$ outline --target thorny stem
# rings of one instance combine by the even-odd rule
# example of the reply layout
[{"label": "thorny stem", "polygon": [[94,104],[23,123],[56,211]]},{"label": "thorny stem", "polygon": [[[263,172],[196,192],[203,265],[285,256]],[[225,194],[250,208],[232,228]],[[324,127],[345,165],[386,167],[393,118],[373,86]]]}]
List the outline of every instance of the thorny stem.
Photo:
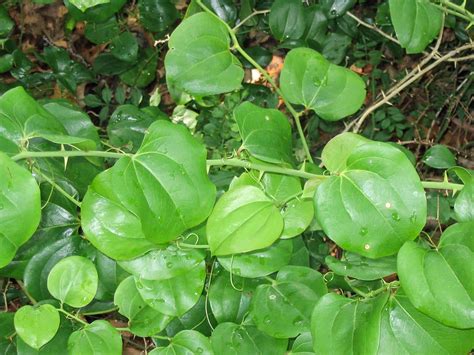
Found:
[{"label": "thorny stem", "polygon": [[399,281],[394,281],[386,284],[380,288],[369,292],[365,292],[356,287],[352,284],[350,279],[347,276],[343,278],[345,279],[345,280],[355,293],[365,298],[372,298],[393,288],[396,288],[400,286],[400,285]]},{"label": "thorny stem", "polygon": [[[329,175],[319,175],[299,170],[266,164],[254,163],[248,161],[237,159],[216,159],[212,160],[207,160],[207,166],[229,166],[255,170],[266,172],[298,177],[306,179],[316,179],[323,180],[329,178]],[[23,159],[34,158],[63,157],[70,156],[78,157],[82,156],[95,157],[103,157],[106,155],[110,158],[114,158],[118,159],[124,156],[128,156],[132,157],[134,155],[128,154],[97,151],[55,151],[33,152],[26,151],[16,155],[12,159],[16,161]],[[447,181],[422,181],[423,187],[429,189],[451,190],[458,191],[462,189],[464,185],[460,184],[451,183]],[[186,246],[186,244],[181,244],[179,245]]]},{"label": "thorny stem", "polygon": [[232,40],[233,44],[233,48],[236,50],[249,62],[261,73],[274,89],[277,93],[282,99],[286,106],[288,110],[294,118],[298,133],[302,142],[304,150],[308,160],[313,163],[313,161],[302,127],[300,119],[300,115],[289,102],[284,95],[273,79],[264,68],[260,66],[257,62],[242,49],[234,31],[232,29],[226,22],[221,19],[203,4],[201,0],[197,0],[197,4],[205,11],[213,16],[221,22],[226,28]]}]

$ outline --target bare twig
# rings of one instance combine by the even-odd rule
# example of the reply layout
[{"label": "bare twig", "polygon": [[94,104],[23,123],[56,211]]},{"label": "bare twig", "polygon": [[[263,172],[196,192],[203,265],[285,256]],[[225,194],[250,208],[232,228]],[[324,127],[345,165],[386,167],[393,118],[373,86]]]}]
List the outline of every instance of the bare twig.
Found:
[{"label": "bare twig", "polygon": [[345,128],[345,132],[349,131],[354,126],[353,132],[358,132],[360,128],[370,114],[387,103],[407,87],[440,64],[466,50],[474,49],[474,43],[470,43],[459,47],[449,52],[424,68],[418,67],[413,70],[407,75],[408,79],[405,79],[395,85],[385,96],[378,100],[364,111],[360,117],[352,122]]}]

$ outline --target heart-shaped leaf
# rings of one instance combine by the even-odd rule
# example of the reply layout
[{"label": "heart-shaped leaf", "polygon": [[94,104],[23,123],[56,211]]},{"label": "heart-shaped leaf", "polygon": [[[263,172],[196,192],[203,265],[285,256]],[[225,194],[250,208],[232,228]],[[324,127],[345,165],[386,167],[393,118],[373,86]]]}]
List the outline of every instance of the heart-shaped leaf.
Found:
[{"label": "heart-shaped leaf", "polygon": [[280,213],[271,200],[259,189],[253,186],[243,186],[234,188],[225,193],[216,204],[214,209],[207,222],[207,236],[211,252],[215,255],[225,255],[242,253],[265,248],[269,246],[278,239],[283,229],[283,219]]},{"label": "heart-shaped leaf", "polygon": [[215,354],[284,354],[287,348],[288,340],[286,339],[277,339],[270,336],[265,333],[258,330],[254,325],[238,324],[227,322],[218,325],[214,330],[211,337],[211,343]]},{"label": "heart-shaped leaf", "polygon": [[472,272],[474,268],[474,246],[472,240],[473,222],[453,225],[444,232],[437,250],[430,250],[422,247],[413,242],[407,242],[400,250],[398,256],[398,274],[402,285],[409,299],[418,310],[447,325],[458,328],[474,328],[474,284],[472,280]]},{"label": "heart-shaped leaf", "polygon": [[122,355],[122,339],[120,334],[109,322],[102,320],[96,320],[82,329],[74,332],[71,335],[68,342],[68,354],[74,355],[93,354]]},{"label": "heart-shaped leaf", "polygon": [[205,265],[204,261],[188,272],[169,279],[161,280],[153,280],[135,279],[137,289],[144,301],[152,308],[164,314],[172,316],[181,316],[194,306],[198,301],[203,289],[206,276]]},{"label": "heart-shaped leaf", "polygon": [[220,265],[228,271],[238,276],[250,278],[255,278],[265,276],[280,270],[284,266],[288,265],[292,256],[293,248],[293,243],[290,241],[279,240],[269,247],[264,249],[246,253],[228,256],[223,256],[218,258]]},{"label": "heart-shaped leaf", "polygon": [[[319,223],[329,238],[348,251],[354,252],[370,258],[378,258],[395,254],[405,241],[415,239],[424,226],[426,219],[426,197],[417,172],[404,153],[388,144],[375,142],[368,142],[355,147],[345,161],[345,169],[327,179],[318,187],[315,197],[315,214]],[[325,156],[323,151],[323,163],[326,164]]]},{"label": "heart-shaped leaf", "polygon": [[205,256],[204,252],[193,249],[184,250],[172,245],[164,249],[152,251],[135,259],[118,262],[124,269],[135,276],[139,279],[152,280],[164,280],[179,276],[186,273],[195,268],[204,260]]},{"label": "heart-shaped leaf", "polygon": [[54,337],[60,326],[60,317],[59,313],[55,307],[49,304],[44,304],[36,307],[30,306],[24,306],[17,310],[15,314],[14,321],[15,329],[17,333],[26,344],[37,350],[50,341]]},{"label": "heart-shaped leaf", "polygon": [[87,237],[101,252],[114,259],[124,260],[135,258],[163,243],[176,239],[182,232],[201,223],[208,217],[215,200],[215,187],[209,180],[206,170],[206,152],[202,144],[193,137],[186,128],[164,121],[158,121],[151,125],[141,147],[135,155],[122,158],[110,169],[100,174],[91,185],[82,203],[82,226]]},{"label": "heart-shaped leaf", "polygon": [[354,253],[346,252],[341,260],[329,255],[325,258],[325,262],[331,270],[340,275],[347,276],[361,280],[376,280],[392,274],[396,273],[396,269],[397,260],[396,255],[389,256],[377,259],[370,259]]},{"label": "heart-shaped leaf", "polygon": [[178,355],[198,354],[207,355],[214,355],[209,339],[202,334],[196,331],[192,330],[184,330],[175,335],[170,343],[167,347],[159,347],[155,349],[148,354],[153,355],[166,355],[171,353]]},{"label": "heart-shaped leaf", "polygon": [[458,222],[467,222],[474,221],[474,175],[469,171],[461,167],[455,167],[449,170],[453,171],[461,180],[464,184],[464,186],[457,196],[454,206],[455,215]]},{"label": "heart-shaped leaf", "polygon": [[57,299],[73,307],[79,308],[85,306],[91,302],[97,292],[98,282],[98,275],[94,264],[87,258],[79,256],[69,256],[56,264],[52,269],[48,276],[47,285],[49,292]]},{"label": "heart-shaped leaf", "polygon": [[292,164],[294,160],[292,156],[292,144],[291,127],[285,115],[278,110],[261,108],[249,102],[244,102],[234,110],[234,114],[242,140],[242,149],[246,149],[253,156],[258,159],[272,163],[279,164],[283,163]]},{"label": "heart-shaped leaf", "polygon": [[474,330],[462,330],[448,327],[423,314],[415,309],[401,289],[395,294],[383,293],[375,298],[371,298],[363,300],[352,300],[342,296],[331,293],[326,295],[320,299],[313,311],[311,330],[313,338],[313,347],[316,353],[339,354],[378,354],[384,351],[395,354],[463,354],[470,351],[473,345]]},{"label": "heart-shaped leaf", "polygon": [[28,241],[36,230],[40,221],[41,209],[40,190],[35,180],[27,170],[21,167],[4,154],[0,152],[0,246],[0,267],[4,267],[12,261],[19,247]]},{"label": "heart-shaped leaf", "polygon": [[220,94],[238,89],[241,85],[244,74],[241,64],[238,60],[230,51],[230,40],[225,26],[218,19],[207,13],[203,12],[194,15],[183,21],[173,32],[168,43],[169,49],[165,59],[165,64],[167,84],[171,91],[184,91],[193,96],[203,96]]},{"label": "heart-shaped leaf", "polygon": [[278,273],[277,280],[270,285],[261,285],[257,288],[250,307],[250,314],[258,329],[276,338],[292,338],[297,336],[304,331],[309,331],[311,314],[312,310],[318,299],[328,292],[321,274],[314,270],[302,267],[291,267],[288,269]]},{"label": "heart-shaped leaf", "polygon": [[114,297],[114,303],[119,307],[119,313],[128,318],[131,332],[139,336],[152,336],[162,331],[166,327],[173,317],[159,312],[148,305],[142,298],[136,287],[134,278],[131,276],[121,282],[116,291]]},{"label": "heart-shaped leaf", "polygon": [[209,304],[216,319],[219,323],[230,322],[241,323],[248,312],[248,308],[256,287],[268,281],[260,278],[244,278],[230,274],[223,269],[213,280],[209,292]]},{"label": "heart-shaped leaf", "polygon": [[305,17],[305,10],[302,2],[298,0],[276,0],[272,5],[269,18],[269,23],[271,31],[274,37],[279,40],[282,41],[289,39],[298,39],[302,37],[305,31],[306,26]]},{"label": "heart-shaped leaf", "polygon": [[398,38],[403,48],[406,48],[407,53],[411,54],[416,53],[421,53],[426,47],[440,32],[442,24],[442,11],[436,7],[430,1],[424,0],[389,0],[390,16]]},{"label": "heart-shaped leaf", "polygon": [[366,94],[364,81],[353,71],[330,63],[319,53],[308,48],[298,48],[292,50],[287,54],[280,79],[281,89],[286,97],[291,103],[305,106],[305,108],[314,110],[321,118],[331,121],[339,120],[356,112],[362,106]]}]

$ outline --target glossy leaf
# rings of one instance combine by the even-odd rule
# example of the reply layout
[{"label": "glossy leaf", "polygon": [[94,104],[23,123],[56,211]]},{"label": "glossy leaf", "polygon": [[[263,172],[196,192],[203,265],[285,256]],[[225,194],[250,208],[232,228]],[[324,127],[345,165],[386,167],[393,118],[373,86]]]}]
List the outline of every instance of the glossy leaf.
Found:
[{"label": "glossy leaf", "polygon": [[287,339],[276,339],[258,330],[255,326],[242,324],[240,325],[234,323],[226,322],[218,325],[214,330],[211,337],[211,343],[215,354],[227,354],[231,355],[252,354],[268,354],[283,355],[287,348]]},{"label": "glossy leaf", "polygon": [[85,257],[77,256],[70,256],[57,263],[52,269],[48,276],[47,284],[49,292],[57,299],[73,307],[80,308],[90,303],[96,294],[98,285],[98,275],[95,267],[93,263]]},{"label": "glossy leaf", "polygon": [[245,186],[232,189],[224,194],[217,202],[214,209],[207,222],[207,236],[209,245],[212,253],[219,256],[247,252],[265,248],[269,246],[278,239],[283,229],[283,219],[278,210],[267,196],[262,191],[255,187],[251,186]]},{"label": "glossy leaf", "polygon": [[122,339],[119,332],[108,322],[103,320],[96,320],[82,329],[74,332],[71,335],[68,342],[68,353],[72,355],[95,354],[99,354],[118,355],[122,354]]},{"label": "glossy leaf", "polygon": [[41,210],[40,191],[36,181],[28,171],[14,162],[4,154],[0,152],[0,262],[0,267],[4,267],[12,261],[18,249],[29,240],[35,231],[40,221]]},{"label": "glossy leaf", "polygon": [[70,3],[78,8],[83,12],[89,8],[101,4],[109,3],[111,1],[109,0],[69,0]]},{"label": "glossy leaf", "polygon": [[137,289],[144,301],[152,308],[164,314],[172,316],[181,316],[194,306],[198,301],[203,289],[206,275],[205,268],[205,263],[201,262],[198,266],[188,272],[172,278],[163,280],[153,280],[135,279]]},{"label": "glossy leaf", "polygon": [[152,336],[162,331],[166,327],[173,317],[159,312],[148,305],[142,298],[136,287],[134,278],[131,276],[121,282],[116,291],[114,297],[114,303],[119,307],[119,313],[128,318],[129,320],[128,324],[130,329],[133,334],[144,337],[148,336]]},{"label": "glossy leaf", "polygon": [[35,243],[34,249],[31,245],[32,250],[41,250],[27,260],[23,278],[26,289],[36,300],[43,300],[52,298],[47,286],[47,278],[52,268],[61,260],[69,256],[80,254],[85,243],[79,236],[70,234],[70,229],[62,230],[58,227],[52,229],[46,233],[40,233],[30,240]]},{"label": "glossy leaf", "polygon": [[233,0],[203,0],[203,4],[213,11],[217,15],[223,20],[227,23],[232,26],[234,24],[237,17],[237,10],[236,5]]},{"label": "glossy leaf", "polygon": [[465,169],[460,167],[455,167],[450,170],[455,172],[462,181],[464,185],[463,189],[458,193],[454,206],[455,215],[458,222],[467,222],[474,221],[474,175]]},{"label": "glossy leaf", "polygon": [[[417,311],[409,301],[400,288],[395,295],[383,293],[375,298],[363,300],[352,300],[336,294],[328,294],[320,299],[313,311],[311,331],[312,331],[314,351],[318,353],[342,354],[354,353],[373,354],[387,353],[406,354],[461,354],[469,351],[473,344],[472,339],[474,330],[462,330],[448,327]],[[329,328],[328,324],[333,324]]]},{"label": "glossy leaf", "polygon": [[263,279],[242,278],[238,276],[232,275],[225,271],[220,271],[217,276],[213,279],[209,292],[209,303],[213,314],[219,323],[230,322],[241,323],[248,312],[249,305],[257,286],[267,282]]},{"label": "glossy leaf", "polygon": [[269,285],[262,285],[258,287],[252,300],[250,308],[250,314],[259,329],[272,336],[278,338],[292,338],[309,329],[311,313],[318,299],[325,294],[327,290],[321,275],[317,272],[308,268],[300,267],[292,267],[283,271],[281,276],[278,274],[276,282]]},{"label": "glossy leaf", "polygon": [[213,206],[215,197],[215,188],[209,180],[206,171],[206,153],[204,148],[184,127],[163,121],[157,121],[150,127],[141,147],[135,156],[122,158],[110,169],[99,175],[92,184],[82,203],[82,225],[87,238],[102,252],[112,258],[121,260],[135,258],[154,248],[157,243],[165,243],[176,238],[184,231],[199,224],[207,218]]},{"label": "glossy leaf", "polygon": [[[327,235],[339,245],[348,251],[357,253],[363,256],[371,258],[378,258],[395,254],[405,241],[415,239],[424,226],[426,219],[426,198],[418,175],[407,157],[399,150],[385,143],[369,142],[355,147],[346,160],[346,168],[337,175],[327,179],[318,187],[315,197],[315,212],[317,220]],[[336,166],[342,166],[340,162],[336,162]],[[343,140],[338,143],[344,146]],[[335,150],[335,145],[330,148]]]},{"label": "glossy leaf", "polygon": [[327,256],[325,262],[331,270],[340,275],[347,276],[361,280],[376,280],[390,275],[396,273],[396,267],[397,259],[395,255],[376,259],[371,259],[352,253],[347,252],[344,255],[343,259],[339,260],[332,256]]},{"label": "glossy leaf", "polygon": [[430,2],[426,0],[389,0],[390,12],[390,16],[398,39],[403,47],[410,54],[417,53],[421,53],[434,38],[439,35],[442,24],[442,12]]},{"label": "glossy leaf", "polygon": [[230,272],[238,276],[250,278],[255,278],[265,276],[280,270],[283,266],[288,265],[292,256],[293,248],[293,243],[290,241],[279,240],[271,246],[267,248],[251,252],[229,256],[223,256],[218,258],[220,265]]},{"label": "glossy leaf", "polygon": [[435,145],[426,151],[422,159],[425,164],[433,168],[440,169],[447,169],[456,166],[456,161],[455,157],[451,151],[447,147],[443,145]]},{"label": "glossy leaf", "polygon": [[269,20],[270,29],[275,38],[281,41],[289,39],[298,39],[302,37],[304,33],[306,25],[305,20],[305,10],[301,1],[297,0],[277,0],[272,4]]},{"label": "glossy leaf", "polygon": [[171,25],[179,18],[179,14],[174,3],[169,0],[138,0],[138,8],[140,12],[140,23],[148,30],[154,32],[160,32],[164,31]]},{"label": "glossy leaf", "polygon": [[180,355],[197,354],[210,355],[214,354],[209,339],[200,333],[196,331],[192,330],[184,330],[173,337],[170,343],[167,347],[159,347],[155,349],[148,354],[153,355],[162,355],[173,354]]},{"label": "glossy leaf", "polygon": [[280,80],[281,89],[288,100],[293,104],[304,105],[307,109],[311,109],[323,119],[333,121],[341,119],[357,112],[362,105],[366,94],[364,82],[357,74],[348,69],[329,63],[320,53],[308,48],[297,48],[289,52],[286,57]]},{"label": "glossy leaf", "polygon": [[125,61],[130,62],[134,61],[137,57],[138,51],[138,42],[135,36],[130,32],[123,32],[112,40],[110,49],[112,55],[114,55],[117,59]]},{"label": "glossy leaf", "polygon": [[230,51],[230,40],[225,26],[211,15],[203,12],[192,16],[182,22],[172,34],[168,43],[170,49],[167,54],[165,60],[168,87],[172,90],[185,91],[191,95],[202,96],[219,94],[235,90],[240,87],[244,72],[238,60]]},{"label": "glossy leaf", "polygon": [[[422,247],[413,242],[407,242],[400,250],[398,256],[398,274],[403,287],[410,300],[417,309],[440,322],[452,327],[461,328],[474,328],[474,286],[472,282],[472,271],[474,267],[474,249],[470,240],[457,238],[456,243],[450,242],[453,233],[448,230],[442,235],[439,250],[429,250]],[[472,229],[469,234],[472,238]]]},{"label": "glossy leaf", "polygon": [[141,51],[140,51],[138,56],[139,60],[137,64],[131,68],[124,72],[120,74],[120,79],[126,84],[133,87],[142,88],[146,87],[155,80],[156,76],[156,72],[158,59],[156,50],[149,48],[147,48]]},{"label": "glossy leaf", "polygon": [[245,102],[237,107],[234,111],[234,116],[238,125],[240,134],[242,138],[242,149],[248,150],[251,155],[258,159],[276,164],[287,163],[292,164],[293,160],[292,153],[292,146],[291,127],[287,118],[279,110],[261,108],[249,102]]},{"label": "glossy leaf", "polygon": [[111,144],[115,146],[135,153],[139,148],[142,142],[146,132],[150,125],[157,120],[166,118],[165,114],[153,114],[152,112],[137,108],[136,106],[130,105],[121,105],[114,111],[108,122],[107,131],[109,138]]},{"label": "glossy leaf", "polygon": [[60,325],[60,318],[59,313],[53,305],[44,304],[36,307],[28,306],[24,306],[16,311],[14,320],[15,330],[22,340],[34,349],[39,349],[53,338],[58,330]]},{"label": "glossy leaf", "polygon": [[152,280],[164,280],[173,278],[189,272],[200,265],[205,257],[205,253],[194,249],[180,249],[175,246],[169,246],[165,249],[151,251],[135,259],[122,261],[118,263],[127,271],[139,279]]}]

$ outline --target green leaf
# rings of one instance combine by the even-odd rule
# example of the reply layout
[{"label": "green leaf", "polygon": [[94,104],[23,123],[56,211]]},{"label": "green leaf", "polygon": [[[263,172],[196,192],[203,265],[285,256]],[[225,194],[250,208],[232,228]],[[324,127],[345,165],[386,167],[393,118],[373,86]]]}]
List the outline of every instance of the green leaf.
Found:
[{"label": "green leaf", "polygon": [[[47,287],[47,278],[51,270],[58,262],[66,257],[79,254],[85,245],[83,239],[76,235],[71,235],[71,226],[65,225],[64,229],[57,225],[46,226],[44,231],[39,230],[37,234],[31,239],[31,243],[27,243],[25,247],[29,246],[34,254],[29,258],[25,255],[26,262],[23,278],[26,289],[36,300],[43,300],[52,298]],[[62,212],[58,208],[51,211]],[[58,218],[55,223],[59,223],[62,220]],[[78,224],[74,224],[72,228],[77,228]],[[67,219],[63,222],[70,223]]]},{"label": "green leaf", "polygon": [[306,22],[306,26],[304,38],[308,41],[314,41],[318,43],[323,43],[326,36],[328,25],[328,20],[322,9],[320,5],[313,5],[308,7],[305,11]]},{"label": "green leaf", "polygon": [[151,251],[137,258],[130,260],[122,261],[118,264],[127,271],[139,279],[152,280],[164,280],[173,278],[189,272],[199,266],[206,256],[204,252],[194,249],[181,249],[174,245],[170,245],[165,249]]},{"label": "green leaf", "polygon": [[163,280],[147,280],[135,278],[136,286],[143,300],[152,308],[164,314],[172,316],[181,316],[194,306],[199,299],[203,289],[206,276],[205,265],[204,261],[188,272],[175,277]]},{"label": "green leaf", "polygon": [[222,269],[213,280],[210,287],[209,294],[209,303],[213,314],[219,323],[230,322],[241,323],[248,312],[248,308],[256,287],[267,282],[263,279],[243,278],[238,276],[234,276],[223,270]]},{"label": "green leaf", "polygon": [[[354,148],[346,160],[345,169],[327,179],[318,187],[315,197],[315,215],[325,233],[342,248],[369,258],[378,258],[395,254],[405,241],[415,239],[426,223],[426,197],[417,172],[404,153],[388,144],[377,142],[368,142]],[[341,161],[336,161],[334,166],[341,167]],[[344,147],[344,140],[339,139],[339,144]],[[336,146],[329,144],[333,152]]]},{"label": "green leaf", "polygon": [[13,20],[10,17],[7,10],[4,6],[0,6],[0,38],[3,38],[8,37],[15,24]]},{"label": "green leaf", "polygon": [[181,316],[173,319],[167,327],[166,332],[169,337],[171,337],[183,330],[192,329],[201,332],[202,334],[209,335],[211,334],[212,330],[211,326],[215,326],[215,322],[213,316],[209,313],[206,298],[203,294],[197,302],[191,309]]},{"label": "green leaf", "polygon": [[402,47],[406,49],[408,54],[420,53],[426,48],[431,41],[439,35],[441,29],[443,13],[427,0],[389,0],[390,11],[390,15],[397,37],[400,42]]},{"label": "green leaf", "polygon": [[356,0],[322,0],[321,3],[322,8],[326,13],[328,17],[328,18],[332,19],[344,15],[349,9],[353,7],[356,2]]},{"label": "green leaf", "polygon": [[272,4],[269,20],[270,29],[275,38],[281,41],[289,39],[298,39],[302,37],[305,31],[306,26],[305,17],[305,11],[303,4],[300,0],[277,0]]},{"label": "green leaf", "polygon": [[18,249],[29,240],[37,228],[40,221],[41,209],[40,190],[35,180],[29,172],[12,161],[9,157],[2,153],[0,153],[0,196],[0,267],[4,267],[12,261]]},{"label": "green leaf", "polygon": [[19,337],[16,339],[17,353],[19,355],[43,355],[58,354],[63,353],[66,348],[69,337],[73,330],[72,322],[61,315],[61,320],[59,328],[54,337],[45,345],[38,350],[31,347],[27,344]]},{"label": "green leaf", "polygon": [[286,239],[293,238],[301,234],[308,228],[312,221],[314,217],[314,211],[313,202],[310,200],[303,200],[295,198],[288,202],[282,211],[282,215],[284,220],[284,229],[281,236],[282,239]]},{"label": "green leaf", "polygon": [[116,291],[114,297],[114,304],[118,306],[120,315],[121,314],[129,319],[128,325],[133,334],[144,337],[152,336],[164,330],[173,317],[159,312],[148,305],[141,297],[136,286],[133,276],[131,276],[121,282]]},{"label": "green leaf", "polygon": [[454,208],[455,215],[458,222],[467,222],[474,221],[474,176],[467,170],[463,168],[459,167],[455,167],[451,169],[449,169],[455,172],[464,184],[463,189],[459,193],[455,201]]},{"label": "green leaf", "polygon": [[163,32],[179,18],[179,14],[174,3],[169,0],[138,0],[138,7],[140,15],[140,23],[148,30],[154,32]]},{"label": "green leaf", "polygon": [[72,355],[97,354],[118,355],[122,354],[122,339],[119,332],[108,322],[103,320],[96,320],[82,329],[74,332],[71,335],[68,342],[68,353]]},{"label": "green leaf", "polygon": [[324,295],[327,291],[321,274],[314,270],[303,267],[293,266],[287,268],[278,273],[277,280],[270,285],[260,285],[256,290],[250,306],[250,314],[258,329],[276,338],[292,338],[297,336],[301,333],[309,330],[311,313],[318,299]]},{"label": "green leaf", "polygon": [[311,333],[309,332],[305,332],[298,336],[295,340],[292,345],[291,352],[287,353],[289,354],[310,355],[315,354],[313,351],[313,347],[312,342],[313,344]]},{"label": "green leaf", "polygon": [[158,61],[157,55],[158,55],[157,51],[151,48],[145,48],[144,50],[140,51],[138,56],[139,60],[137,64],[125,72],[120,74],[120,79],[126,84],[133,87],[140,88],[144,88],[154,81],[156,77],[156,72]]},{"label": "green leaf", "polygon": [[138,42],[134,34],[130,32],[123,32],[112,40],[110,48],[111,54],[115,56],[117,59],[122,60],[128,62],[132,62],[136,60],[138,52]]},{"label": "green leaf", "polygon": [[102,44],[106,43],[120,35],[120,29],[116,17],[112,17],[105,22],[95,23],[97,22],[88,22],[86,25],[84,34],[86,38],[90,41],[95,44]]},{"label": "green leaf", "polygon": [[[207,222],[207,236],[209,245],[212,253],[219,256],[247,252],[265,248],[273,244],[279,237],[283,229],[283,219],[278,210],[267,196],[259,189],[253,186],[243,186],[231,190],[225,193],[217,202],[214,209]],[[258,238],[254,237],[258,234]]]},{"label": "green leaf", "polygon": [[98,282],[98,275],[94,264],[87,258],[79,256],[69,256],[56,264],[52,269],[48,276],[47,285],[49,291],[56,299],[73,307],[79,308],[85,306],[91,302],[97,292]]},{"label": "green leaf", "polygon": [[215,188],[208,178],[206,171],[206,152],[203,146],[183,127],[164,121],[158,121],[151,125],[141,147],[135,155],[122,158],[110,169],[102,173],[94,180],[82,203],[82,226],[87,237],[97,249],[114,259],[124,260],[135,258],[153,249],[157,248],[156,244],[168,242],[175,239],[184,231],[198,225],[206,219],[211,211],[215,198]]},{"label": "green leaf", "polygon": [[255,326],[249,325],[226,322],[218,325],[214,330],[211,337],[211,343],[215,354],[237,355],[248,354],[284,354],[287,348],[288,341],[285,339],[276,339],[258,330]]},{"label": "green leaf", "polygon": [[251,252],[229,256],[222,256],[218,258],[219,263],[228,271],[241,277],[254,278],[265,276],[280,270],[283,266],[288,265],[292,255],[293,249],[293,245],[292,241],[279,240],[269,247],[267,248]]},{"label": "green leaf", "polygon": [[400,288],[395,294],[383,293],[375,298],[371,298],[363,300],[352,300],[336,294],[328,294],[320,299],[313,311],[312,324],[313,347],[316,353],[341,354],[377,354],[381,353],[400,354],[462,354],[468,352],[474,344],[473,339],[474,330],[462,330],[448,327],[421,313],[415,309]]},{"label": "green leaf", "polygon": [[236,5],[233,0],[203,0],[203,4],[213,11],[217,15],[224,21],[230,25],[233,26],[237,17],[237,9]]},{"label": "green leaf", "polygon": [[155,349],[148,354],[153,355],[165,355],[170,354],[183,355],[194,354],[213,355],[214,353],[208,338],[196,331],[192,330],[184,330],[175,335],[172,339],[167,347],[159,347]]},{"label": "green leaf", "polygon": [[456,161],[455,157],[451,151],[447,147],[443,145],[435,145],[426,151],[422,159],[425,164],[433,168],[440,169],[447,169],[456,166]]},{"label": "green leaf", "polygon": [[170,49],[165,57],[165,67],[168,87],[173,91],[184,91],[191,95],[202,96],[219,94],[235,90],[240,88],[244,73],[240,63],[230,51],[230,43],[229,36],[225,27],[220,21],[209,14],[203,12],[192,16],[182,22],[172,34],[168,43]]},{"label": "green leaf", "polygon": [[390,275],[396,273],[397,269],[396,267],[397,259],[395,255],[385,257],[377,259],[370,259],[354,253],[346,252],[344,255],[343,259],[339,260],[332,256],[327,256],[325,262],[331,270],[340,275],[347,276],[361,280],[376,280]]},{"label": "green leaf", "polygon": [[[399,250],[397,267],[400,281],[410,301],[417,309],[440,322],[452,327],[461,328],[474,328],[474,285],[472,281],[472,270],[474,270],[474,249],[471,242],[465,236],[464,239],[457,238],[456,242],[450,241],[453,235],[449,228],[441,237],[439,248],[435,250],[429,250],[422,247],[413,242],[408,242]],[[472,238],[472,229],[469,233]],[[449,239],[445,243],[444,239]]]},{"label": "green leaf", "polygon": [[329,63],[320,53],[308,48],[298,48],[292,50],[287,54],[280,79],[281,90],[285,96],[291,103],[301,105],[316,112],[321,118],[331,121],[338,120],[357,112],[362,105],[366,94],[364,81],[355,73],[348,69]]},{"label": "green leaf", "polygon": [[110,143],[115,146],[135,153],[141,145],[145,134],[150,125],[157,120],[166,118],[165,114],[156,115],[132,105],[121,105],[115,110],[107,124],[107,131]]},{"label": "green leaf", "polygon": [[14,319],[15,330],[22,340],[30,346],[36,349],[40,348],[47,343],[54,337],[60,326],[60,318],[59,313],[53,305],[45,304],[37,307],[27,306],[22,307],[16,311]]},{"label": "green leaf", "polygon": [[234,116],[238,125],[240,134],[242,138],[242,148],[248,150],[250,154],[256,158],[267,162],[279,164],[284,163],[292,164],[294,160],[292,154],[292,146],[291,127],[288,120],[283,113],[274,109],[267,109],[261,108],[249,102],[244,102],[234,110]]},{"label": "green leaf", "polygon": [[98,22],[96,23],[105,22],[123,7],[127,0],[110,0],[105,3],[100,4],[89,8],[85,11],[80,10],[79,8],[72,4],[71,0],[64,0],[64,3],[68,10],[68,11],[72,18],[76,19],[77,21]]},{"label": "green leaf", "polygon": [[110,2],[110,0],[69,0],[70,3],[78,8],[82,11],[84,12],[85,11],[89,8],[96,6],[100,4],[105,4]]}]

